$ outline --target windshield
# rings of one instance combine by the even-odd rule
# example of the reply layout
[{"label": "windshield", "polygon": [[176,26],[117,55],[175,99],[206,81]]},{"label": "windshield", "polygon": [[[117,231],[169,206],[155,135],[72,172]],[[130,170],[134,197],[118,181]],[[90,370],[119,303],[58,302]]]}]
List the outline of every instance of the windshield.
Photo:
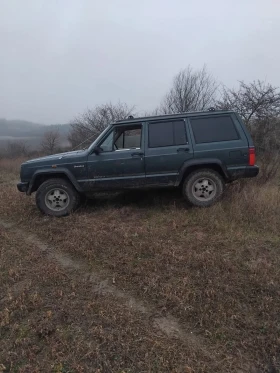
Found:
[{"label": "windshield", "polygon": [[94,141],[89,147],[89,148],[87,149],[92,150],[94,147],[99,141],[103,136],[109,129],[110,127],[111,129],[111,125],[110,125],[104,129],[101,133]]}]

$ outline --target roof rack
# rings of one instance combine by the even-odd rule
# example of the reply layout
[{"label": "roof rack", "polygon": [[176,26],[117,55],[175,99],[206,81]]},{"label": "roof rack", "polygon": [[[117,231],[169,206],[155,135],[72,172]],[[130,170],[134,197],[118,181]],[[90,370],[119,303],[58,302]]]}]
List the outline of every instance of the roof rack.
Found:
[{"label": "roof rack", "polygon": [[116,123],[130,122],[132,121],[134,122],[139,121],[144,119],[147,120],[153,118],[153,119],[157,119],[161,118],[163,119],[172,118],[181,117],[185,115],[196,115],[202,114],[206,115],[210,113],[209,112],[217,114],[224,112],[232,112],[229,110],[217,110],[213,107],[211,107],[206,111],[200,111],[184,112],[176,114],[167,114],[150,116],[140,117],[133,117],[131,114],[128,118],[116,121]]}]

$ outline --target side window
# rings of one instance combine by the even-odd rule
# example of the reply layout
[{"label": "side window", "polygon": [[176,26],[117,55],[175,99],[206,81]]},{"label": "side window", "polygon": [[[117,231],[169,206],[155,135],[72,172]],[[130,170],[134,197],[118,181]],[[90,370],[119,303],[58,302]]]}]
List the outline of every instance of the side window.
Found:
[{"label": "side window", "polygon": [[124,150],[141,148],[141,143],[142,125],[136,125],[134,126],[116,127],[106,138],[101,144],[100,142],[100,147],[103,152],[108,152],[120,150]]},{"label": "side window", "polygon": [[155,122],[149,123],[149,147],[153,148],[156,147],[161,147],[181,145],[188,143],[187,142],[185,125],[185,121],[179,120],[181,121],[173,121]]},{"label": "side window", "polygon": [[173,123],[171,122],[155,122],[153,123],[149,123],[149,147],[157,147],[172,146],[174,142],[173,137]]},{"label": "side window", "polygon": [[115,147],[117,150],[128,149],[136,149],[141,147],[141,134],[142,130],[141,126],[136,127],[138,128],[129,128],[125,129],[121,128],[120,129],[116,134]]},{"label": "side window", "polygon": [[208,117],[194,118],[190,119],[192,130],[197,144],[204,143],[217,142],[237,140],[240,138],[234,124],[230,116],[220,116],[216,117],[212,117]]}]

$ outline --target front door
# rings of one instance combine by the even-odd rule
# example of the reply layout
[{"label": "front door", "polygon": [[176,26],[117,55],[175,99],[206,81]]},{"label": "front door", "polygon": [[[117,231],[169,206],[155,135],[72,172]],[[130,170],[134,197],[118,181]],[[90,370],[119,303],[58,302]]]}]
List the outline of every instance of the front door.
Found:
[{"label": "front door", "polygon": [[139,187],[143,186],[145,182],[144,151],[144,146],[142,124],[133,124],[129,125],[124,125],[114,126],[106,138],[97,145],[99,150],[98,154],[94,153],[90,154],[88,158],[88,183],[87,190],[102,189],[117,189]]},{"label": "front door", "polygon": [[185,162],[193,157],[193,149],[191,144],[189,141],[189,130],[184,120],[170,119],[168,120],[150,121],[146,128],[146,137],[148,140],[145,146],[145,154],[146,182],[147,186],[175,186],[178,179],[179,172],[184,163]]}]

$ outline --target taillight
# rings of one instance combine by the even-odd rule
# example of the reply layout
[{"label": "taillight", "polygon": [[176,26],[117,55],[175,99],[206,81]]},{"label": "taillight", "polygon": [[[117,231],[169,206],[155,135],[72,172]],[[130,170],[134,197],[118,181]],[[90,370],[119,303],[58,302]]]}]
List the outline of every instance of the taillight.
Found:
[{"label": "taillight", "polygon": [[250,166],[254,166],[255,164],[255,159],[256,157],[255,152],[255,148],[253,147],[249,147],[249,164]]}]

